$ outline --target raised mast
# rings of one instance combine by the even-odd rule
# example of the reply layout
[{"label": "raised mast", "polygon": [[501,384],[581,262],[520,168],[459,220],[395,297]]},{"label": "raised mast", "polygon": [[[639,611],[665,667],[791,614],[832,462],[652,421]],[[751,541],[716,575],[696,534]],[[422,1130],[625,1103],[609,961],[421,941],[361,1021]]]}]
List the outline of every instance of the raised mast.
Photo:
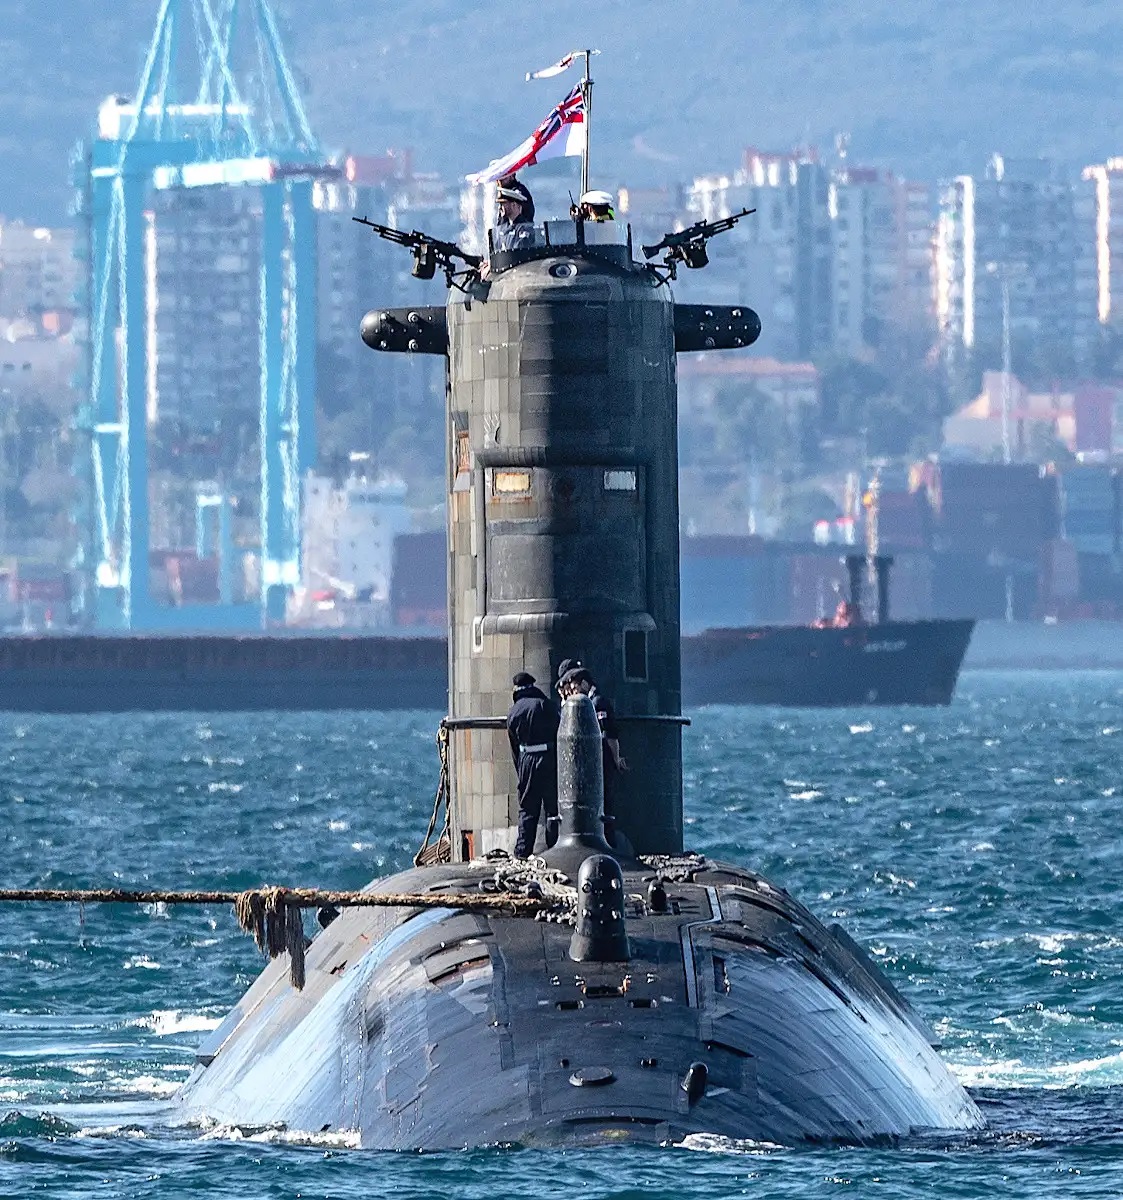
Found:
[{"label": "raised mast", "polygon": [[585,143],[584,150],[582,154],[581,179],[581,195],[589,190],[589,150],[591,131],[591,97],[593,82],[590,73],[590,63],[591,55],[598,52],[590,49],[578,52],[584,56],[585,69],[581,85],[584,107]]}]

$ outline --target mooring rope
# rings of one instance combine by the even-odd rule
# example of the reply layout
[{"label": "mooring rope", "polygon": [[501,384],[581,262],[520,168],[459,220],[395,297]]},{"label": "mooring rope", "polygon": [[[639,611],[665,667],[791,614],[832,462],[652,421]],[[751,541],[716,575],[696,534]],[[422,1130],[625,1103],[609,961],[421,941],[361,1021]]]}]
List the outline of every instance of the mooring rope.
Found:
[{"label": "mooring rope", "polygon": [[[440,772],[433,810],[421,848],[414,857],[414,865],[419,867],[451,862],[451,803],[449,765],[449,729],[443,719],[435,736],[440,765]],[[443,805],[444,821],[442,830],[436,841],[430,845]]]},{"label": "mooring rope", "polygon": [[537,917],[554,903],[551,898],[455,892],[395,893],[287,888],[277,886],[264,886],[239,892],[211,890],[185,891],[106,889],[0,889],[0,902],[79,903],[174,904],[233,904],[241,928],[252,934],[258,947],[272,959],[286,952],[290,955],[290,979],[295,989],[302,990],[305,980],[305,942],[301,909],[317,907],[395,907],[428,909],[443,908],[499,913],[514,917]]}]

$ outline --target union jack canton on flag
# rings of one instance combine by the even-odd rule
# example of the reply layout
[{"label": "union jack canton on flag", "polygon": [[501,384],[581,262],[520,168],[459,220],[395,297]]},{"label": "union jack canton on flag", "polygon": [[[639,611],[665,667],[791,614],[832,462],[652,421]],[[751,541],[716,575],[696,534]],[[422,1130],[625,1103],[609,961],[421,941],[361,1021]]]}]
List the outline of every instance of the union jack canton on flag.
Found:
[{"label": "union jack canton on flag", "polygon": [[466,176],[467,183],[482,184],[497,181],[544,160],[562,156],[582,156],[586,146],[585,106],[581,85],[577,85],[552,111],[531,136],[504,157],[494,160],[482,171]]}]

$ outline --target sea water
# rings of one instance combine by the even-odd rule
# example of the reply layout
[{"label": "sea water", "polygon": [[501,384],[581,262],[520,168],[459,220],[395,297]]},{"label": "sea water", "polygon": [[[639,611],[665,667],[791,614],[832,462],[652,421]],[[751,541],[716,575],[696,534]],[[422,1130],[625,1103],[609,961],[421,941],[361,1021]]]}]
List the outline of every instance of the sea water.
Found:
[{"label": "sea water", "polygon": [[[699,1137],[679,1147],[548,1152],[500,1148],[424,1155],[358,1152],[343,1134],[321,1138],[270,1129],[179,1126],[167,1101],[188,1071],[195,1046],[252,981],[262,962],[226,907],[0,905],[0,1196],[117,1197],[459,1197],[820,1196],[844,1194],[1035,1197],[1123,1194],[1123,674],[972,672],[948,709],[697,709],[685,734],[686,845],[763,871],[829,921],[842,921],[939,1032],[949,1066],[977,1099],[991,1127],[983,1135],[925,1137],[892,1149],[783,1148]],[[437,776],[435,713],[0,717],[0,887],[244,888],[264,881],[348,889],[407,866],[429,819]]]}]

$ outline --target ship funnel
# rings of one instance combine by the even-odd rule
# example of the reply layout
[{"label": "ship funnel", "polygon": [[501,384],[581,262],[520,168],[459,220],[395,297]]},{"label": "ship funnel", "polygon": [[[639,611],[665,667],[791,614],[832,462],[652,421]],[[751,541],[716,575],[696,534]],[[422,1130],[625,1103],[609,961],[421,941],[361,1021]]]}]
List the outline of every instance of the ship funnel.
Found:
[{"label": "ship funnel", "polygon": [[877,555],[874,559],[877,581],[878,607],[878,623],[886,623],[890,620],[889,599],[889,573],[894,561],[893,556]]},{"label": "ship funnel", "polygon": [[604,789],[601,733],[592,702],[586,695],[567,698],[563,703],[557,746],[559,840],[544,856],[548,863],[573,875],[583,860],[591,854],[612,854],[612,849],[604,839],[602,822]]},{"label": "ship funnel", "polygon": [[864,556],[856,555],[847,555],[845,561],[849,579],[849,599],[853,612],[853,616],[856,621],[861,620],[862,608],[862,583],[861,576],[866,560]]}]

